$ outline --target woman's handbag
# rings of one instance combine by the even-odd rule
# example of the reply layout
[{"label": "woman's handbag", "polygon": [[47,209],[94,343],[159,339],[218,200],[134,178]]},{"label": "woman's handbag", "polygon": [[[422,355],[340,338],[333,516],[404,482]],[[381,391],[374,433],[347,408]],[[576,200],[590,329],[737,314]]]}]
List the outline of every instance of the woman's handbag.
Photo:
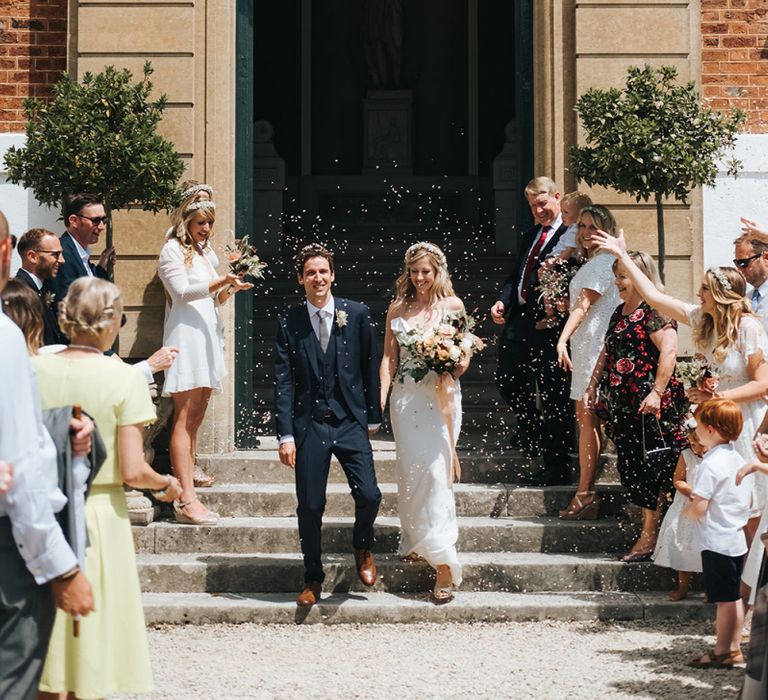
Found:
[{"label": "woman's handbag", "polygon": [[648,473],[654,475],[659,482],[665,482],[671,480],[675,465],[675,454],[672,448],[666,445],[658,416],[653,417],[657,426],[662,445],[661,447],[651,449],[647,449],[646,440],[645,419],[647,414],[642,414],[641,422],[643,457]]}]

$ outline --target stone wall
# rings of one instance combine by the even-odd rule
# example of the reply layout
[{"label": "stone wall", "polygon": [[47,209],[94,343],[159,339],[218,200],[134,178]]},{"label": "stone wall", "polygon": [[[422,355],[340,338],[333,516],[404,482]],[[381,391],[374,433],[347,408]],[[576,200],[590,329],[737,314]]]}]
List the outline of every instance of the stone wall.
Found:
[{"label": "stone wall", "polygon": [[23,132],[25,127],[23,100],[29,97],[47,97],[51,91],[51,87],[67,68],[67,0],[4,0],[0,5],[0,132]]},{"label": "stone wall", "polygon": [[713,108],[720,109],[741,108],[747,112],[748,118],[746,130],[750,133],[764,133],[768,131],[768,60],[768,12],[768,2],[764,0],[701,0],[702,70],[701,79],[703,94]]}]

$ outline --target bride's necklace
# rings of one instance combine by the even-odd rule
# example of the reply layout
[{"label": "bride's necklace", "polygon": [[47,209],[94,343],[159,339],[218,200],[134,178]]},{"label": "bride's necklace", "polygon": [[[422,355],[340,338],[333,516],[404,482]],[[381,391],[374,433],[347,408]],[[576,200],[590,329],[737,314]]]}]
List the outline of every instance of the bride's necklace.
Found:
[{"label": "bride's necklace", "polygon": [[70,344],[67,349],[74,349],[81,350],[98,354],[102,355],[104,353],[101,350],[92,346],[76,344]]}]

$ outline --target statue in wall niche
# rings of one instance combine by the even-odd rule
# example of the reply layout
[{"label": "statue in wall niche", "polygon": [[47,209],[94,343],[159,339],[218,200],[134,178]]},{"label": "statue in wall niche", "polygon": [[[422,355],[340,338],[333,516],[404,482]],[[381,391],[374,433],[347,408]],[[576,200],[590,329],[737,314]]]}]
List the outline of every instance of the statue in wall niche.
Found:
[{"label": "statue in wall niche", "polygon": [[401,75],[403,40],[403,0],[364,0],[363,6],[364,16],[364,34],[368,72],[369,88],[374,90],[397,89],[401,87]]}]

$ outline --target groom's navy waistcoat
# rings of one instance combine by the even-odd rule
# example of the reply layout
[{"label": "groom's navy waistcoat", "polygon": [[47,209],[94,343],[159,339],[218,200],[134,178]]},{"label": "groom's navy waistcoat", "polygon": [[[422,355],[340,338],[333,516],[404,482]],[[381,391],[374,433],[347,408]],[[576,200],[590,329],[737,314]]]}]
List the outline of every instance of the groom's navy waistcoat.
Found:
[{"label": "groom's navy waistcoat", "polygon": [[352,416],[341,391],[337,370],[336,333],[330,335],[327,351],[323,353],[321,345],[315,336],[313,343],[320,372],[317,391],[313,392],[317,397],[311,415],[314,420],[322,421],[330,410],[338,420]]}]

